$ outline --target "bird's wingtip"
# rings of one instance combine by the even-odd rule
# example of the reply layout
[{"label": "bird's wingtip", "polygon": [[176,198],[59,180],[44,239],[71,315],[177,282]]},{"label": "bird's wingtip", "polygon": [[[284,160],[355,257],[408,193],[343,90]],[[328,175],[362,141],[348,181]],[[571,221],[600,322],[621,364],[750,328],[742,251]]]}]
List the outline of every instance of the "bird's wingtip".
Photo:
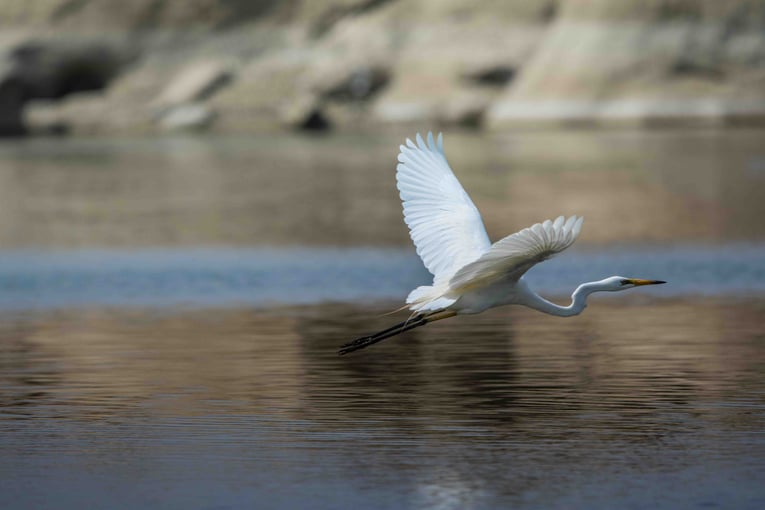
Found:
[{"label": "bird's wingtip", "polygon": [[580,234],[584,219],[581,215],[575,220],[572,230],[574,237],[578,237],[579,233]]},{"label": "bird's wingtip", "polygon": [[432,131],[428,131],[425,136],[418,132],[415,135],[413,142],[411,138],[406,138],[406,144],[400,146],[400,152],[402,152],[406,149],[410,149],[439,152],[444,153],[443,142],[443,133],[439,132],[436,136]]}]

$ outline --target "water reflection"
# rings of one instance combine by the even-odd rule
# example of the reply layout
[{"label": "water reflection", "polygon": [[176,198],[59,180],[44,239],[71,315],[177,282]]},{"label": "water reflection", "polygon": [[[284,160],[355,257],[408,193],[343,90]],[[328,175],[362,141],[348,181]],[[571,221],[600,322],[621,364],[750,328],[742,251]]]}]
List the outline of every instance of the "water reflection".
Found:
[{"label": "water reflection", "polygon": [[[606,305],[608,309],[568,323],[564,321],[550,324],[548,318],[523,311],[493,314],[488,317],[465,317],[452,324],[434,324],[384,346],[341,359],[345,370],[340,372],[333,364],[309,362],[309,366],[327,371],[326,377],[315,375],[317,383],[308,385],[309,396],[330,405],[339,405],[338,413],[349,414],[359,419],[385,419],[393,409],[405,409],[409,417],[419,417],[422,425],[462,433],[462,427],[490,427],[491,433],[475,435],[494,441],[498,436],[563,438],[574,431],[570,420],[580,414],[596,420],[591,425],[601,433],[612,428],[602,421],[613,422],[613,434],[620,435],[630,430],[651,436],[658,424],[652,423],[662,407],[682,405],[693,399],[694,386],[685,382],[687,378],[707,378],[710,372],[689,362],[686,351],[676,366],[672,364],[665,354],[678,347],[650,341],[650,337],[667,338],[666,322],[659,322],[658,331],[649,326],[646,330],[621,331],[619,324],[634,323],[633,311]],[[338,343],[338,335],[334,333],[321,343],[320,359],[325,359],[331,346]],[[655,320],[656,309],[640,306],[639,313]],[[365,328],[353,325],[343,337],[350,338]],[[338,387],[348,389],[338,396]]]},{"label": "water reflection", "polygon": [[[513,388],[517,375],[513,351],[513,335],[506,318],[487,318],[477,323],[469,318],[459,324],[436,324],[413,331],[384,348],[338,359],[330,358],[331,364],[318,362],[330,356],[334,358],[337,345],[364,332],[380,329],[391,319],[372,316],[367,312],[359,319],[348,321],[339,316],[330,327],[320,328],[317,335],[314,323],[306,321],[300,325],[302,336],[310,338],[315,345],[305,353],[316,381],[331,381],[331,384],[309,385],[309,398],[326,400],[327,404],[341,406],[338,410],[361,418],[384,419],[392,408],[407,409],[426,420],[439,419],[460,421],[487,418],[504,419],[514,399]],[[324,389],[334,393],[338,387],[347,389],[348,394],[339,395],[323,394]],[[480,346],[463,341],[467,337],[480,338]],[[417,399],[408,406],[400,404],[413,398]]]},{"label": "water reflection", "polygon": [[[684,405],[702,398],[722,400],[759,382],[763,375],[758,364],[761,304],[727,306],[712,302],[661,301],[658,305],[635,302],[626,307],[621,300],[595,303],[586,315],[565,321],[520,309],[432,324],[351,356],[337,357],[336,346],[357,334],[383,326],[391,320],[372,311],[336,305],[283,312],[222,311],[169,314],[133,312],[68,312],[40,318],[22,318],[7,322],[2,332],[4,389],[17,397],[4,403],[6,409],[33,403],[22,396],[33,390],[36,398],[49,393],[64,401],[59,411],[74,418],[99,418],[120,410],[100,407],[101,400],[131,404],[146,400],[145,412],[195,415],[223,405],[233,412],[276,412],[292,418],[333,421],[334,417],[382,420],[392,417],[456,424],[479,424],[511,429],[559,413],[569,417],[581,411],[653,416],[664,406]],[[81,406],[99,408],[94,416]],[[645,422],[633,425],[645,431]],[[634,426],[625,421],[620,429]]]},{"label": "water reflection", "polygon": [[[709,475],[761,471],[765,457],[751,454],[765,445],[758,433],[765,424],[762,312],[763,302],[727,304],[711,300],[670,300],[651,303],[628,299],[595,302],[583,316],[566,321],[515,308],[429,325],[351,356],[337,357],[336,346],[360,333],[386,325],[392,318],[379,316],[382,310],[336,305],[264,311],[238,310],[181,313],[94,311],[6,317],[0,335],[2,350],[0,429],[4,437],[0,470],[6,479],[20,484],[42,462],[55,472],[73,463],[88,462],[114,477],[116,487],[135,482],[135,476],[97,459],[114,458],[127,466],[154,465],[153,482],[141,481],[148,496],[178,484],[193,491],[221,489],[211,471],[222,462],[229,466],[226,479],[248,484],[247,495],[278,486],[270,508],[305,505],[312,493],[288,488],[298,484],[354,501],[370,489],[381,497],[373,508],[448,505],[490,507],[547,502],[598,480],[604,471],[612,474],[611,485],[593,485],[593,491],[634,485],[645,473],[682,471],[689,479],[676,490],[689,496],[699,483],[720,487]],[[746,493],[756,481],[749,474],[735,482]],[[700,461],[714,467],[704,472],[687,472]]]},{"label": "water reflection", "polygon": [[[528,274],[536,286],[552,295],[570,292],[578,279],[636,272],[674,282],[666,294],[636,293],[621,299],[596,297],[584,315],[565,320],[514,307],[432,324],[348,357],[336,356],[339,344],[400,319],[380,316],[396,304],[353,305],[361,297],[376,302],[400,297],[426,275],[410,250],[392,177],[398,138],[351,136],[310,140],[295,138],[59,141],[29,140],[0,147],[0,244],[25,250],[0,252],[0,508],[26,508],[153,507],[160,500],[169,508],[511,508],[717,507],[765,508],[759,473],[765,472],[765,395],[762,242],[765,237],[761,135],[753,131],[681,133],[523,133],[494,137],[447,135],[447,152],[495,237],[540,219],[539,212],[584,214],[588,220],[581,248]],[[118,247],[46,254],[46,248]],[[248,245],[242,250],[209,247],[220,244]],[[587,243],[626,243],[607,250]],[[306,306],[333,298],[340,303]],[[177,308],[190,301],[197,310]]]},{"label": "water reflection", "polygon": [[[0,242],[5,247],[154,246],[212,244],[409,245],[393,178],[399,137],[358,135],[313,139],[281,137],[139,140],[30,140],[0,145]],[[686,132],[561,132],[519,133],[492,137],[447,133],[447,153],[461,180],[481,210],[492,238],[558,214],[581,214],[589,223],[581,243],[708,240],[763,240],[763,223],[755,220],[764,214],[765,173],[760,170],[765,159],[759,131],[730,130]]]}]

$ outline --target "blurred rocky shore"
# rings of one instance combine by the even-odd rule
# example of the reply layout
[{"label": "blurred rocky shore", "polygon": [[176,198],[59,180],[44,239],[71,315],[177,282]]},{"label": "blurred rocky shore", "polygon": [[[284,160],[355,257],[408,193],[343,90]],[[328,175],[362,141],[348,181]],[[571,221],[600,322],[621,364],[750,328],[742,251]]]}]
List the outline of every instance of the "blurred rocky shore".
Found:
[{"label": "blurred rocky shore", "polygon": [[0,2],[0,136],[50,133],[82,135],[141,134],[179,130],[230,132],[337,129],[346,131],[404,124],[499,130],[515,127],[700,125],[721,126],[765,123],[765,0],[476,0],[44,0]]}]

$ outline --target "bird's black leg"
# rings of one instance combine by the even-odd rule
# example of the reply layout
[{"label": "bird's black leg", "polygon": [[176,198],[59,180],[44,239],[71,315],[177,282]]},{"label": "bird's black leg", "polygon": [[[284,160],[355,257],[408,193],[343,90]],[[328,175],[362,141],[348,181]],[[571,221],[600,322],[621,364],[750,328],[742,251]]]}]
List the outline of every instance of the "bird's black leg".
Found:
[{"label": "bird's black leg", "polygon": [[343,345],[339,350],[339,354],[343,355],[361,349],[385,339],[399,334],[403,332],[426,324],[424,315],[420,314],[414,317],[388,328],[371,335],[365,336]]},{"label": "bird's black leg", "polygon": [[419,314],[414,317],[372,335],[361,337],[342,346],[339,350],[339,354],[342,355],[367,347],[383,340],[423,325],[433,321],[453,316],[457,312],[445,311],[439,311],[427,315]]}]

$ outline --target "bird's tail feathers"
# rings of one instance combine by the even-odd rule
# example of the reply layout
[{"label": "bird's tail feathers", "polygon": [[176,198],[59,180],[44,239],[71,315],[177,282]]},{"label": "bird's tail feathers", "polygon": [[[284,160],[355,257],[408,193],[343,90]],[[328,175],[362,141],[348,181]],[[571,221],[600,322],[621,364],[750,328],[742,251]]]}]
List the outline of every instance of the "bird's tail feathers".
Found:
[{"label": "bird's tail feathers", "polygon": [[432,286],[420,286],[411,291],[406,300],[407,306],[412,310],[419,312],[430,312],[445,309],[454,303],[457,300],[443,295],[448,291],[448,286],[440,285],[434,285]]},{"label": "bird's tail feathers", "polygon": [[410,305],[408,304],[403,305],[403,306],[388,312],[383,313],[378,316],[382,317],[392,315],[393,315],[406,309],[409,309]]}]

